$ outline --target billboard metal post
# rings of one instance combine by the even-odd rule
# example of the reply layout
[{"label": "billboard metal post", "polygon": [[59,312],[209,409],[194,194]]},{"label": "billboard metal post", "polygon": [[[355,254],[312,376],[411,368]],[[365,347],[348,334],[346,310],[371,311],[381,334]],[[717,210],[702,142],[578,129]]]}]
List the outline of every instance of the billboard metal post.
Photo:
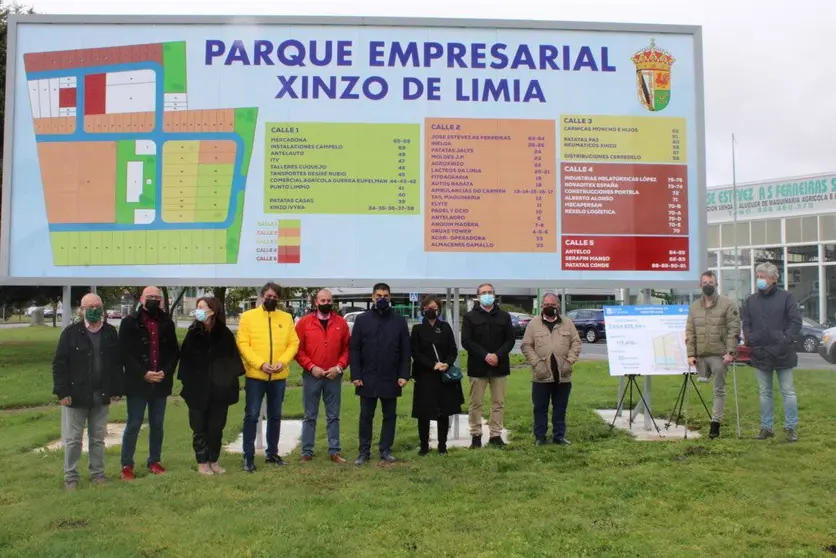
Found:
[{"label": "billboard metal post", "polygon": [[[653,425],[651,399],[651,379],[650,375],[644,375],[644,400],[639,402],[632,412],[630,419],[633,420],[638,413],[642,413],[644,418],[644,429],[648,431],[652,429]],[[651,289],[642,289],[640,292],[640,304],[644,305],[648,305],[652,303],[652,293]]]},{"label": "billboard metal post", "polygon": [[[622,401],[623,394],[626,387],[626,381],[624,376],[618,376],[618,391],[616,401]],[[622,306],[629,305],[630,301],[630,289],[626,289],[622,288],[619,291]],[[622,408],[617,408],[616,412],[617,416],[621,416],[623,411],[623,405]]]},{"label": "billboard metal post", "polygon": [[[71,292],[72,286],[66,284],[63,288],[61,304],[62,308],[62,313],[61,322],[62,328],[66,328],[71,324],[72,318],[72,296]],[[57,307],[55,311],[57,312]]]},{"label": "billboard metal post", "polygon": [[[459,288],[454,288],[453,293],[452,324],[457,347],[461,348],[460,305],[461,300]],[[451,417],[452,423],[452,427],[453,439],[459,439],[459,421],[458,416],[454,415]]]}]

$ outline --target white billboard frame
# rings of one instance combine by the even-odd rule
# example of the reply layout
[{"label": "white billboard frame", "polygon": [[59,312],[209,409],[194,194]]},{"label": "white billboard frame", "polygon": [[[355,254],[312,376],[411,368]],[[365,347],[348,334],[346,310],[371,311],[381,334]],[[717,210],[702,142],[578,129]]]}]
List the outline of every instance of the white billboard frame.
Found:
[{"label": "white billboard frame", "polygon": [[[697,190],[695,198],[702,201],[697,208],[697,223],[689,223],[689,232],[695,229],[699,253],[690,255],[692,265],[688,272],[693,279],[648,280],[626,277],[622,279],[559,280],[546,276],[523,280],[505,280],[489,276],[497,288],[533,288],[545,284],[559,284],[567,288],[578,286],[597,288],[691,288],[707,265],[706,163],[705,144],[704,78],[702,26],[692,25],[589,22],[565,22],[538,20],[521,20],[332,16],[266,16],[241,19],[240,23],[254,26],[284,25],[309,26],[424,27],[608,32],[691,35],[694,41],[695,99],[697,150],[696,165],[697,184],[688,186]],[[0,285],[119,285],[140,286],[153,282],[154,278],[145,277],[133,279],[105,277],[10,277],[11,231],[11,175],[15,113],[15,86],[17,74],[17,33],[20,25],[166,25],[225,25],[239,23],[232,16],[88,15],[35,15],[10,15],[7,24],[7,55],[2,203],[0,218]],[[242,286],[260,286],[267,278],[182,277],[184,278],[159,278],[169,286],[190,286],[207,283]],[[454,288],[476,288],[472,280],[442,280],[436,279],[389,280],[392,288],[412,287],[419,288],[444,282]],[[281,281],[284,286],[303,287],[329,282],[324,278],[295,278]],[[386,277],[345,279],[345,287],[369,287]]]}]

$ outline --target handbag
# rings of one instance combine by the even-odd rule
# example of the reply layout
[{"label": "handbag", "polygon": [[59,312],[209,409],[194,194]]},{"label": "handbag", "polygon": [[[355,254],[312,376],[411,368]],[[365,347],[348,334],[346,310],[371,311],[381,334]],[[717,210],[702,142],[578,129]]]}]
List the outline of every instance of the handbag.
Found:
[{"label": "handbag", "polygon": [[[442,374],[442,382],[447,383],[453,383],[461,381],[463,377],[460,368],[454,364],[449,366]],[[436,348],[434,344],[432,344],[435,355],[438,362],[441,362],[439,355]]]}]

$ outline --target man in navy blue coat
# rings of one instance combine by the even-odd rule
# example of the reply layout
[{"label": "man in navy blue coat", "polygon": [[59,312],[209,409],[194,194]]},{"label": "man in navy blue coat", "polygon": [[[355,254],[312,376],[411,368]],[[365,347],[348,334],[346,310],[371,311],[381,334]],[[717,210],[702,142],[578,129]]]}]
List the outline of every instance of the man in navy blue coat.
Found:
[{"label": "man in navy blue coat", "polygon": [[410,336],[406,320],[392,310],[390,288],[385,282],[374,285],[372,297],[374,307],[356,318],[350,340],[350,367],[351,379],[360,400],[359,441],[359,457],[354,464],[361,465],[369,461],[374,417],[378,400],[380,400],[383,416],[383,422],[379,445],[381,461],[392,463],[397,461],[391,452],[394,441],[396,425],[397,398],[401,396],[402,388],[410,379]]}]

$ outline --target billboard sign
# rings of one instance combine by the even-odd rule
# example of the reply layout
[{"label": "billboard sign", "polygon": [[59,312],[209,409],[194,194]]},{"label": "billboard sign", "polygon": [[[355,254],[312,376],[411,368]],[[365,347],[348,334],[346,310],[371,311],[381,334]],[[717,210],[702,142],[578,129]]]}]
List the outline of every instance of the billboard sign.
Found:
[{"label": "billboard sign", "polygon": [[487,277],[506,287],[532,287],[542,284],[597,286],[674,286],[693,282],[704,265],[704,171],[701,40],[699,27],[493,21],[286,18],[231,24],[224,18],[25,16],[10,19],[1,275],[7,283],[67,284],[193,283],[254,284],[277,277],[286,285],[335,284],[363,287],[383,278],[394,285],[419,287],[430,284],[471,287]]},{"label": "billboard sign", "polygon": [[[793,217],[831,212],[836,212],[836,174],[799,177],[761,183],[738,184],[737,189],[737,219],[743,221],[772,218]],[[707,219],[710,224],[734,221],[734,187],[725,187],[707,190]]]}]

